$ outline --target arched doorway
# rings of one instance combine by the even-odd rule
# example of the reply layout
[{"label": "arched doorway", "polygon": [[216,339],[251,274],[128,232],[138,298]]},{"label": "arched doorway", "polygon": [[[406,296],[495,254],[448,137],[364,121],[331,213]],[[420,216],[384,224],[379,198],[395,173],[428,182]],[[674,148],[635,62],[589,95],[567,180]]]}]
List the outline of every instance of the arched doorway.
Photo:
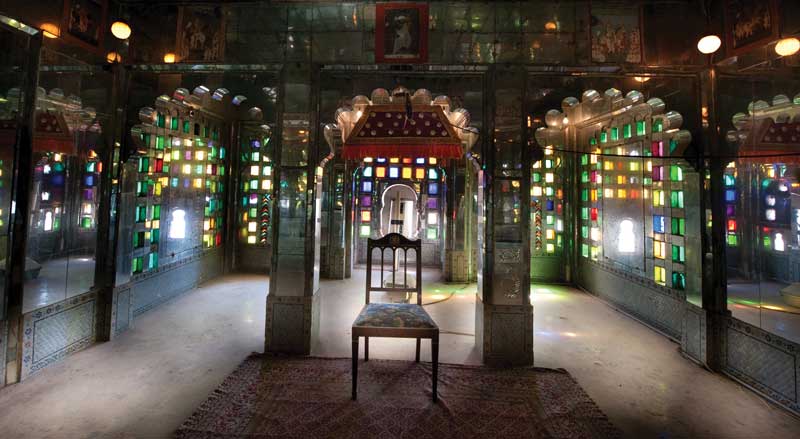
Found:
[{"label": "arched doorway", "polygon": [[410,239],[416,239],[419,234],[419,209],[417,205],[418,199],[417,193],[409,186],[405,184],[393,184],[385,189],[381,197],[380,230],[381,234],[385,235],[389,233],[399,233]]}]

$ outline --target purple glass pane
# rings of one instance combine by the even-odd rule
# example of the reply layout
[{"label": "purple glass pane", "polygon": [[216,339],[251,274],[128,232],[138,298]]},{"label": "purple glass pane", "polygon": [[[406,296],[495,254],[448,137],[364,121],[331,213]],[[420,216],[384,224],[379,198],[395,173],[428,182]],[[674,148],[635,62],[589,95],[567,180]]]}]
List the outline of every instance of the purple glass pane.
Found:
[{"label": "purple glass pane", "polygon": [[362,196],[361,199],[360,205],[363,207],[370,207],[371,205],[371,197],[369,196]]},{"label": "purple glass pane", "polygon": [[428,198],[427,200],[426,207],[429,209],[437,209],[438,207],[438,198]]}]

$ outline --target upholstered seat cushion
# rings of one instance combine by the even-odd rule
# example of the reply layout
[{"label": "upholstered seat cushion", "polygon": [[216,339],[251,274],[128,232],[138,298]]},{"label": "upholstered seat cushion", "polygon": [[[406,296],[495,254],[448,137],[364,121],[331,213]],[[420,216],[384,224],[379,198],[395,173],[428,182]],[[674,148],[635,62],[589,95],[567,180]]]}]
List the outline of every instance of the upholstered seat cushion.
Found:
[{"label": "upholstered seat cushion", "polygon": [[353,325],[355,327],[399,328],[410,328],[431,329],[436,328],[436,325],[429,315],[421,306],[414,304],[371,303],[364,306]]}]

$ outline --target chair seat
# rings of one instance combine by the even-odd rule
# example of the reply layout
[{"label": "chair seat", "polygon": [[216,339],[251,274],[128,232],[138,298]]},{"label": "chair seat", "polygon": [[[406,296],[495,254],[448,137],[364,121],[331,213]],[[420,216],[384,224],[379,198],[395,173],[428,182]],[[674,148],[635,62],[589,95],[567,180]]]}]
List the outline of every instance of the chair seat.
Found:
[{"label": "chair seat", "polygon": [[372,303],[364,306],[353,324],[354,327],[398,328],[434,329],[438,327],[421,305],[410,304]]}]

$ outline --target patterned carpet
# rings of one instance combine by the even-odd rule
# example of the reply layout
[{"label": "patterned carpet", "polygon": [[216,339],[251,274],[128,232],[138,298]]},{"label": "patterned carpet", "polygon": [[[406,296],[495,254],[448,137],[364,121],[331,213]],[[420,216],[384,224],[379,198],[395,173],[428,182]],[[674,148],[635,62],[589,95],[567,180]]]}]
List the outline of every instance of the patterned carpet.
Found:
[{"label": "patterned carpet", "polygon": [[441,365],[439,376],[439,402],[434,405],[430,399],[430,364],[398,361],[374,360],[359,365],[359,399],[350,401],[351,372],[350,359],[333,359],[273,356],[254,354],[245,360],[175,433],[177,438],[275,437],[290,438],[472,438],[483,437],[516,438],[617,438],[620,433],[570,375],[562,370],[532,368],[503,370],[457,365]]}]

